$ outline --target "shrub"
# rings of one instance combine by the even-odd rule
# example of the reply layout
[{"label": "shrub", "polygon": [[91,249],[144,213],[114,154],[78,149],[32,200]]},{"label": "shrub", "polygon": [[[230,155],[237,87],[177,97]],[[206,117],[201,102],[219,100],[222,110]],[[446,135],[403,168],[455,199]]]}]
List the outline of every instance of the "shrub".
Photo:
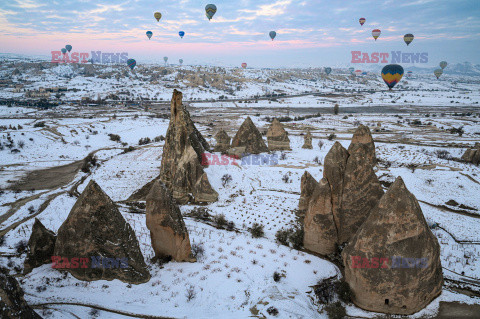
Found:
[{"label": "shrub", "polygon": [[81,166],[81,171],[85,173],[89,173],[91,170],[91,168],[96,166],[97,164],[97,159],[95,155],[91,154],[88,154],[83,161],[82,168]]},{"label": "shrub", "polygon": [[339,111],[339,105],[337,104],[335,104],[333,110],[334,114],[337,115],[338,115]]},{"label": "shrub", "polygon": [[264,235],[264,226],[258,223],[254,223],[250,229],[250,233],[252,234],[252,237],[256,238],[263,237]]},{"label": "shrub", "polygon": [[25,142],[21,140],[17,142],[18,147],[23,149],[23,148],[25,144]]},{"label": "shrub", "polygon": [[214,221],[216,225],[222,228],[227,224],[227,221],[224,214],[219,214],[214,217]]},{"label": "shrub", "polygon": [[193,286],[189,286],[187,289],[186,294],[187,302],[189,302],[196,297],[196,293],[194,288]]},{"label": "shrub", "polygon": [[206,207],[196,207],[187,215],[197,220],[208,221],[212,220],[211,219],[211,217],[210,210]]},{"label": "shrub", "polygon": [[138,143],[140,145],[145,145],[151,143],[151,139],[147,137],[145,138],[141,138]]},{"label": "shrub", "polygon": [[39,122],[36,122],[33,126],[34,128],[38,128],[45,127],[45,122],[43,121]]},{"label": "shrub", "polygon": [[449,151],[445,150],[436,150],[435,153],[438,158],[447,160],[451,160],[452,158],[452,157]]},{"label": "shrub", "polygon": [[229,184],[230,181],[232,181],[232,176],[228,174],[224,174],[226,175],[223,175],[221,179],[222,183],[223,188],[224,187]]},{"label": "shrub", "polygon": [[289,236],[289,241],[294,249],[301,249],[303,246],[303,242],[304,232],[302,228],[300,227],[296,227],[296,229],[292,229],[291,232],[291,234]]},{"label": "shrub", "polygon": [[27,245],[27,241],[25,240],[21,240],[15,245],[15,249],[18,254],[21,254],[27,251],[28,246]]},{"label": "shrub", "polygon": [[109,139],[116,142],[120,142],[121,141],[121,137],[119,135],[115,134],[109,134],[107,135],[111,138]]},{"label": "shrub", "polygon": [[123,151],[124,154],[130,152],[134,151],[135,149],[135,147],[131,146],[127,147],[129,148],[124,148]]},{"label": "shrub", "polygon": [[327,313],[329,319],[342,319],[346,317],[346,311],[345,307],[341,304],[342,303],[338,301],[334,303],[327,305],[324,309]]},{"label": "shrub", "polygon": [[288,183],[290,180],[289,176],[287,175],[289,174],[285,174],[282,178],[282,180],[284,183]]},{"label": "shrub", "polygon": [[275,282],[279,282],[280,281],[282,276],[281,275],[281,274],[276,271],[275,271],[273,275],[273,279]]},{"label": "shrub", "polygon": [[316,156],[313,161],[317,164],[320,165],[321,165],[321,162],[318,156]]},{"label": "shrub", "polygon": [[324,304],[329,304],[335,297],[336,292],[334,280],[333,278],[329,278],[318,282],[317,285],[314,286],[313,291],[318,300],[319,303]]},{"label": "shrub", "polygon": [[194,244],[196,243],[194,243],[191,247],[192,253],[194,257],[198,260],[202,258],[204,255],[205,250],[204,249],[203,243]]},{"label": "shrub", "polygon": [[353,297],[353,293],[348,283],[342,278],[341,280],[336,282],[335,284],[336,292],[340,300],[348,304],[352,302]]},{"label": "shrub", "polygon": [[5,236],[0,236],[0,247],[3,247],[5,244]]},{"label": "shrub", "polygon": [[272,306],[268,308],[267,311],[268,314],[273,316],[277,316],[279,313],[278,309]]},{"label": "shrub", "polygon": [[287,156],[285,152],[281,152],[280,156],[280,160],[284,160],[288,157]]},{"label": "shrub", "polygon": [[290,234],[290,231],[282,228],[283,229],[278,230],[275,235],[276,239],[277,242],[283,245],[288,246],[288,238]]},{"label": "shrub", "polygon": [[464,133],[464,131],[463,127],[458,127],[460,128],[452,128],[448,131],[452,134],[457,134],[461,137]]},{"label": "shrub", "polygon": [[322,149],[324,145],[324,142],[321,140],[320,139],[318,143],[319,149]]},{"label": "shrub", "polygon": [[28,210],[30,214],[33,214],[35,211],[35,209],[33,205],[32,205],[28,207]]},{"label": "shrub", "polygon": [[334,140],[337,136],[333,133],[331,134],[326,138],[329,140],[330,141]]},{"label": "shrub", "polygon": [[160,136],[158,136],[154,138],[154,142],[158,142],[166,140],[164,139],[166,138],[162,135]]},{"label": "shrub", "polygon": [[94,318],[98,317],[100,315],[100,311],[97,309],[93,308],[89,311],[89,315]]}]

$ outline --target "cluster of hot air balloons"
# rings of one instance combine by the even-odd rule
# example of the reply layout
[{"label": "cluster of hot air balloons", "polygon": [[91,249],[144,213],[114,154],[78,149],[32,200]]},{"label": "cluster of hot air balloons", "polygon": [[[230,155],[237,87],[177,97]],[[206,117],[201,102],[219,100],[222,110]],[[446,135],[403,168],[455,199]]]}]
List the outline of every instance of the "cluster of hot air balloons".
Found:
[{"label": "cluster of hot air balloons", "polygon": [[436,69],[434,72],[434,74],[438,80],[442,75],[443,73],[443,70],[447,67],[448,63],[446,61],[442,61],[439,63],[440,69]]},{"label": "cluster of hot air balloons", "polygon": [[[414,35],[410,33],[404,35],[404,40],[407,45],[408,46],[414,39]],[[375,40],[375,41],[379,38],[381,34],[381,30],[379,29],[375,29],[373,30],[372,31],[372,35]],[[359,20],[360,25],[363,26],[366,21],[366,19],[362,17]]]}]

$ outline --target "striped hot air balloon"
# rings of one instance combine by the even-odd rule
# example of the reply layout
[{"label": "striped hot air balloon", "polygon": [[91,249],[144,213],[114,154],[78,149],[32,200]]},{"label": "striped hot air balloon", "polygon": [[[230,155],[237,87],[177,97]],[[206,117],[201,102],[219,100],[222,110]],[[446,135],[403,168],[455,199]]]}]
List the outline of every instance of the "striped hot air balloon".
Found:
[{"label": "striped hot air balloon", "polygon": [[157,21],[158,23],[160,19],[161,19],[162,15],[160,12],[155,12],[154,15],[154,17]]},{"label": "striped hot air balloon", "polygon": [[205,8],[207,18],[210,20],[212,19],[215,14],[217,10],[217,7],[213,4],[207,4]]},{"label": "striped hot air balloon", "polygon": [[414,39],[414,35],[412,34],[405,34],[404,36],[404,40],[407,45],[408,46]]},{"label": "striped hot air balloon", "polygon": [[434,71],[434,75],[438,78],[436,79],[439,79],[443,73],[443,70],[441,69],[437,69]]},{"label": "striped hot air balloon", "polygon": [[375,42],[380,35],[381,33],[381,30],[377,29],[374,29],[372,32],[372,35],[375,40]]},{"label": "striped hot air balloon", "polygon": [[407,73],[407,77],[410,78],[412,77],[413,73],[412,71],[408,71]]},{"label": "striped hot air balloon", "polygon": [[243,69],[247,68],[247,62],[246,64],[245,62],[241,64],[242,68],[245,68]]},{"label": "striped hot air balloon", "polygon": [[366,19],[362,17],[362,18],[359,19],[359,22],[362,27],[364,23],[365,23]]},{"label": "striped hot air balloon", "polygon": [[127,66],[131,68],[129,69],[132,69],[133,70],[136,65],[136,61],[135,60],[131,58],[132,59],[128,59],[127,62]]},{"label": "striped hot air balloon", "polygon": [[355,70],[355,74],[356,76],[360,76],[362,72],[361,70]]},{"label": "striped hot air balloon", "polygon": [[403,67],[397,64],[390,64],[383,67],[381,74],[384,81],[386,83],[390,90],[401,80],[404,74],[404,70]]},{"label": "striped hot air balloon", "polygon": [[446,68],[448,64],[446,61],[441,61],[443,62],[440,62],[439,66],[440,66],[442,70]]}]

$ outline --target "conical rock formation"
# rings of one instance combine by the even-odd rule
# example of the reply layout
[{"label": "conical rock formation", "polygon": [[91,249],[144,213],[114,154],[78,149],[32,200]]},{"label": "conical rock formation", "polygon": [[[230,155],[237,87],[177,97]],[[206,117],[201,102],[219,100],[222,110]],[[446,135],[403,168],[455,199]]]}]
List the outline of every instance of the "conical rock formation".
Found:
[{"label": "conical rock formation", "polygon": [[155,252],[156,257],[160,258],[171,257],[176,261],[195,261],[192,255],[189,235],[179,208],[173,199],[171,194],[168,190],[165,185],[158,181],[156,181],[146,199],[146,223],[147,227],[150,231],[152,246]]},{"label": "conical rock formation", "polygon": [[218,194],[211,186],[201,164],[203,153],[210,150],[209,145],[200,133],[195,127],[188,112],[182,102],[182,93],[174,89],[171,105],[171,116],[163,151],[160,174],[159,178],[167,187],[172,192],[173,196],[179,203],[183,204],[192,201],[197,203],[202,202],[215,202],[218,198]]},{"label": "conical rock formation", "polygon": [[353,300],[356,305],[364,309],[372,311],[396,314],[412,314],[422,309],[441,293],[443,282],[442,269],[440,261],[440,248],[437,240],[427,225],[421,209],[415,196],[408,191],[402,179],[398,177],[381,199],[378,204],[343,251],[342,256],[345,266],[345,277],[354,294]]},{"label": "conical rock formation", "polygon": [[366,158],[366,160],[374,165],[376,164],[375,145],[370,131],[368,127],[361,124],[355,131],[351,141],[351,143],[348,149],[349,154],[352,155],[353,153],[360,152],[360,154]]},{"label": "conical rock formation", "polygon": [[56,237],[54,233],[46,228],[36,217],[34,224],[32,228],[32,232],[28,244],[29,249],[24,263],[24,274],[31,272],[35,268],[45,264],[51,263],[51,257],[54,252]]},{"label": "conical rock formation", "polygon": [[0,318],[9,318],[42,319],[27,303],[24,298],[24,292],[21,288],[16,279],[8,274],[8,270],[3,268],[0,271]]},{"label": "conical rock formation", "polygon": [[471,163],[475,165],[479,165],[480,163],[480,143],[477,142],[473,148],[469,149],[466,150],[466,151],[461,158],[464,161],[468,163]]},{"label": "conical rock formation", "polygon": [[299,209],[298,207],[299,212],[303,213],[307,210],[310,199],[313,194],[318,183],[307,170],[301,177],[301,193],[299,203]]},{"label": "conical rock formation", "polygon": [[226,153],[230,147],[230,143],[231,139],[226,132],[222,129],[215,135],[216,143],[214,150],[216,152]]},{"label": "conical rock formation", "polygon": [[304,149],[313,149],[312,142],[312,135],[310,131],[309,129],[304,137],[304,145],[301,147]]},{"label": "conical rock formation", "polygon": [[[137,284],[146,282],[151,278],[148,271],[135,234],[131,227],[125,220],[114,203],[92,179],[83,191],[64,222],[59,229],[53,255],[72,261],[72,258],[88,258],[87,267],[67,268],[63,262],[59,268],[65,268],[76,278],[80,280],[109,280],[118,279],[125,282]],[[105,267],[105,260],[111,266],[111,262],[119,263],[115,267]]]},{"label": "conical rock formation", "polygon": [[275,118],[269,128],[267,132],[267,136],[268,148],[270,151],[281,150],[291,150],[290,145],[290,141],[288,137],[288,134],[281,123]]},{"label": "conical rock formation", "polygon": [[257,154],[265,152],[268,152],[268,148],[262,138],[262,135],[254,124],[250,117],[247,117],[240,127],[232,141],[231,147],[235,150],[230,149],[229,153],[234,155],[251,154]]}]

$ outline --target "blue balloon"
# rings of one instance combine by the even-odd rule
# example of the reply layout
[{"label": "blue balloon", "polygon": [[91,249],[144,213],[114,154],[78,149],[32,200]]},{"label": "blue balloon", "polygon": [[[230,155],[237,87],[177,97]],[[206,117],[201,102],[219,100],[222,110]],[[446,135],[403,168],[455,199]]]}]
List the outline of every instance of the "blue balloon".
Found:
[{"label": "blue balloon", "polygon": [[66,48],[62,48],[61,51],[63,54],[66,54],[67,50]]},{"label": "blue balloon", "polygon": [[180,31],[179,34],[180,37],[183,38],[185,34],[185,32],[184,31]]},{"label": "blue balloon", "polygon": [[67,44],[65,47],[68,52],[70,52],[72,50],[72,46]]},{"label": "blue balloon", "polygon": [[149,39],[150,40],[153,34],[153,32],[149,31],[147,31],[146,34]]}]

